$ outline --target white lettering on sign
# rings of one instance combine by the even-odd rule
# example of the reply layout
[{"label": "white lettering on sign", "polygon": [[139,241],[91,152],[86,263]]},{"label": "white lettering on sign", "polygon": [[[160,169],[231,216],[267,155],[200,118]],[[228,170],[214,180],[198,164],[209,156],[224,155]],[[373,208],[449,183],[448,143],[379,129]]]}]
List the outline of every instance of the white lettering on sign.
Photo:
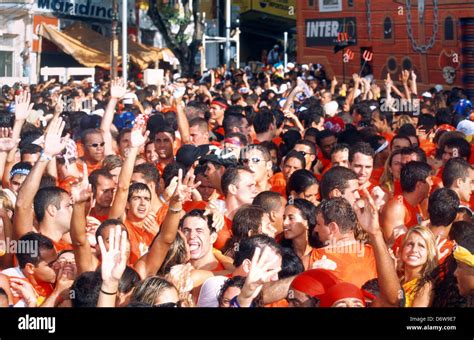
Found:
[{"label": "white lettering on sign", "polygon": [[[89,0],[38,0],[34,2],[34,10],[40,12],[51,12],[71,16],[77,16],[111,20],[113,13],[111,1]],[[121,11],[119,5],[119,12]]]},{"label": "white lettering on sign", "polygon": [[319,21],[315,22],[312,22],[308,22],[306,30],[307,34],[306,33],[307,38],[326,38],[337,37],[339,29],[339,21]]}]

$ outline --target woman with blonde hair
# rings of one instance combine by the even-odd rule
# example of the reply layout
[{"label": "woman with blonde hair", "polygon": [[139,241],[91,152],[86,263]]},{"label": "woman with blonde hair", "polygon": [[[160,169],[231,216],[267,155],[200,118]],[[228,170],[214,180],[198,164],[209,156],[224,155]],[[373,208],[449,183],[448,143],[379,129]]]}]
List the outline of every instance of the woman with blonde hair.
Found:
[{"label": "woman with blonde hair", "polygon": [[380,184],[383,189],[392,197],[402,193],[400,181],[400,176],[402,165],[401,161],[402,157],[402,149],[397,149],[392,152],[385,163],[384,170],[380,178]]},{"label": "woman with blonde hair", "polygon": [[400,250],[399,259],[401,262],[401,269],[403,272],[401,279],[401,283],[405,292],[405,307],[427,307],[431,305],[432,299],[432,283],[429,279],[429,273],[438,266],[438,251],[435,236],[428,228],[417,226],[409,229],[403,240]]}]

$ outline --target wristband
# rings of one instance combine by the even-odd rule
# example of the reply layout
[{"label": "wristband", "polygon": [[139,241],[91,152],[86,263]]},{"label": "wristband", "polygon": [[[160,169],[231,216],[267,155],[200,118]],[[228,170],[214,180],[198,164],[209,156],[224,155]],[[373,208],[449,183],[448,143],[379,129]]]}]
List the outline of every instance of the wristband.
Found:
[{"label": "wristband", "polygon": [[104,293],[102,294],[111,295],[116,295],[117,293],[117,291],[116,291],[112,293],[104,291],[101,287],[100,292]]},{"label": "wristband", "polygon": [[170,207],[167,209],[173,213],[178,213],[182,211],[182,208],[176,209],[174,209]]},{"label": "wristband", "polygon": [[40,156],[40,161],[50,161],[54,158],[53,157],[48,155],[43,152],[45,151],[41,151]]}]

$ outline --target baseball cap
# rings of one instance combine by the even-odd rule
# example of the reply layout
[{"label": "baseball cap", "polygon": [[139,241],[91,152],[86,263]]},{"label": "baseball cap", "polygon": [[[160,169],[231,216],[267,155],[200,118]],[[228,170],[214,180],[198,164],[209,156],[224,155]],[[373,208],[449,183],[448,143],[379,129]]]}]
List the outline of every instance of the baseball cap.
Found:
[{"label": "baseball cap", "polygon": [[290,287],[308,295],[309,296],[319,298],[327,292],[329,288],[335,285],[341,281],[330,271],[326,269],[313,269],[304,272],[300,274],[293,280]]},{"label": "baseball cap", "polygon": [[468,110],[466,109],[471,108],[472,108],[472,102],[466,99],[461,99],[457,104],[455,107],[455,113],[458,114],[465,115],[469,114]]},{"label": "baseball cap", "polygon": [[463,132],[467,137],[474,135],[474,122],[470,120],[466,119],[458,123],[457,127],[457,131]]},{"label": "baseball cap", "polygon": [[200,159],[206,155],[209,150],[209,148],[206,149],[205,147],[201,148],[194,145],[188,144],[181,146],[177,152],[176,157],[176,161],[182,164],[187,168],[192,166],[194,162],[198,161]]},{"label": "baseball cap", "polygon": [[131,112],[123,112],[123,113],[119,115],[115,115],[113,121],[114,125],[119,129],[128,128],[132,128],[133,124],[135,120],[135,115]]}]

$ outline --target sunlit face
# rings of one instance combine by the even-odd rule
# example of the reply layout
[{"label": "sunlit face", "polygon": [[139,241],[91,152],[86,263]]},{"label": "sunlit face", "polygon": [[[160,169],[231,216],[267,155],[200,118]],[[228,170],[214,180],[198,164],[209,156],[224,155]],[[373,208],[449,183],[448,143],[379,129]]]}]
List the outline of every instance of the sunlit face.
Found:
[{"label": "sunlit face", "polygon": [[457,281],[457,285],[461,296],[468,297],[474,295],[474,268],[462,262],[457,261],[457,267],[454,273]]},{"label": "sunlit face", "polygon": [[144,219],[149,214],[151,206],[151,194],[147,191],[135,191],[132,195],[127,203],[127,216],[133,221],[140,221]]},{"label": "sunlit face", "polygon": [[309,227],[308,222],[303,216],[299,209],[292,205],[288,205],[285,209],[284,222],[283,221],[284,230],[283,228],[285,239],[294,239],[300,237],[304,237]]},{"label": "sunlit face", "polygon": [[469,175],[465,179],[460,181],[460,183],[459,187],[457,191],[459,195],[460,200],[464,202],[470,202],[471,196],[474,189],[474,170],[470,168],[469,173]]},{"label": "sunlit face", "polygon": [[340,151],[334,152],[331,156],[331,162],[333,166],[340,166],[344,167],[349,168],[349,149],[345,149]]},{"label": "sunlit face", "polygon": [[354,179],[355,180],[349,180],[347,184],[347,186],[344,190],[342,194],[342,198],[343,197],[353,206],[358,199],[360,199],[359,188],[359,183],[358,181]]},{"label": "sunlit face", "polygon": [[145,158],[148,164],[149,163],[156,164],[158,161],[159,160],[157,152],[155,150],[155,145],[154,143],[150,143],[146,146],[145,151]]},{"label": "sunlit face", "polygon": [[160,159],[163,159],[168,160],[173,158],[173,152],[174,140],[170,133],[166,132],[159,132],[155,137],[154,143],[155,149]]},{"label": "sunlit face", "polygon": [[230,287],[226,289],[226,290],[223,294],[221,303],[219,307],[224,308],[229,308],[230,306],[230,301],[235,297],[239,295],[241,291],[241,289],[237,287]]},{"label": "sunlit face", "polygon": [[212,250],[212,246],[216,238],[216,234],[214,232],[212,235],[206,221],[202,218],[198,216],[192,216],[187,218],[183,221],[182,231],[186,239],[190,252],[190,260],[197,260],[202,258],[208,255]]},{"label": "sunlit face", "polygon": [[256,187],[256,181],[253,174],[246,171],[239,171],[239,180],[236,186],[237,191],[236,196],[238,200],[241,204],[252,204],[253,200],[258,193]]},{"label": "sunlit face", "polygon": [[269,174],[269,169],[271,169],[271,160],[265,158],[261,151],[256,149],[252,149],[243,153],[242,158],[242,162],[247,166],[254,172],[254,176],[257,183],[261,183],[268,180]]},{"label": "sunlit face", "polygon": [[219,167],[214,164],[210,162],[208,162],[206,166],[205,175],[208,180],[210,184],[213,188],[218,189],[220,188],[221,178],[223,171],[223,167]]},{"label": "sunlit face", "polygon": [[201,129],[199,125],[195,125],[189,128],[191,143],[196,146],[202,145],[209,144],[209,131],[207,130]]},{"label": "sunlit face", "polygon": [[380,116],[378,112],[376,111],[375,111],[372,116],[371,122],[373,126],[377,129],[378,132],[383,132],[384,128],[385,130],[386,125],[385,121],[380,119]]},{"label": "sunlit face", "polygon": [[398,154],[392,157],[392,158],[390,167],[394,180],[400,180],[400,176],[402,165],[402,158],[401,154]]},{"label": "sunlit face", "polygon": [[103,208],[109,208],[111,205],[113,200],[115,189],[116,184],[115,184],[114,180],[108,178],[103,176],[98,176],[97,185],[95,192],[95,198],[97,206]]},{"label": "sunlit face", "polygon": [[373,161],[374,163],[373,157],[357,152],[354,156],[352,163],[350,165],[352,170],[357,174],[358,178],[359,185],[361,186],[367,183],[371,176],[373,169]]},{"label": "sunlit face", "polygon": [[62,265],[65,266],[63,270],[68,272],[68,277],[70,277],[75,278],[77,274],[77,268],[74,253],[72,252],[63,252],[51,266],[57,275],[58,275],[60,269]]},{"label": "sunlit face", "polygon": [[364,308],[364,302],[357,298],[343,298],[345,299],[341,299],[335,302],[331,307],[347,308]]},{"label": "sunlit face", "polygon": [[216,104],[212,104],[209,111],[210,113],[210,119],[215,121],[220,122],[223,120],[225,109],[221,106]]},{"label": "sunlit face", "polygon": [[303,165],[301,161],[294,157],[292,157],[286,160],[285,161],[282,171],[284,177],[287,183],[293,173],[297,170],[303,169]]},{"label": "sunlit face", "polygon": [[70,228],[71,219],[72,217],[73,205],[71,197],[67,194],[61,194],[61,198],[60,207],[61,208],[56,211],[55,222],[57,225],[62,227],[62,230],[69,230]]},{"label": "sunlit face", "polygon": [[113,169],[108,172],[112,175],[114,183],[117,184],[118,182],[118,180],[122,167],[117,167]]},{"label": "sunlit face", "polygon": [[271,223],[269,215],[266,213],[265,213],[262,218],[261,224],[259,227],[258,233],[261,234],[263,234],[273,238],[275,237],[276,233],[277,230],[273,227],[272,223]]},{"label": "sunlit face", "polygon": [[420,268],[427,262],[428,258],[428,254],[427,245],[425,241],[419,233],[413,232],[409,236],[404,245],[401,252],[401,258],[405,266],[412,268]]},{"label": "sunlit face", "polygon": [[104,149],[105,144],[102,134],[98,133],[94,133],[86,136],[84,148],[84,155],[85,159],[95,162],[99,162],[103,160],[105,156]]}]

